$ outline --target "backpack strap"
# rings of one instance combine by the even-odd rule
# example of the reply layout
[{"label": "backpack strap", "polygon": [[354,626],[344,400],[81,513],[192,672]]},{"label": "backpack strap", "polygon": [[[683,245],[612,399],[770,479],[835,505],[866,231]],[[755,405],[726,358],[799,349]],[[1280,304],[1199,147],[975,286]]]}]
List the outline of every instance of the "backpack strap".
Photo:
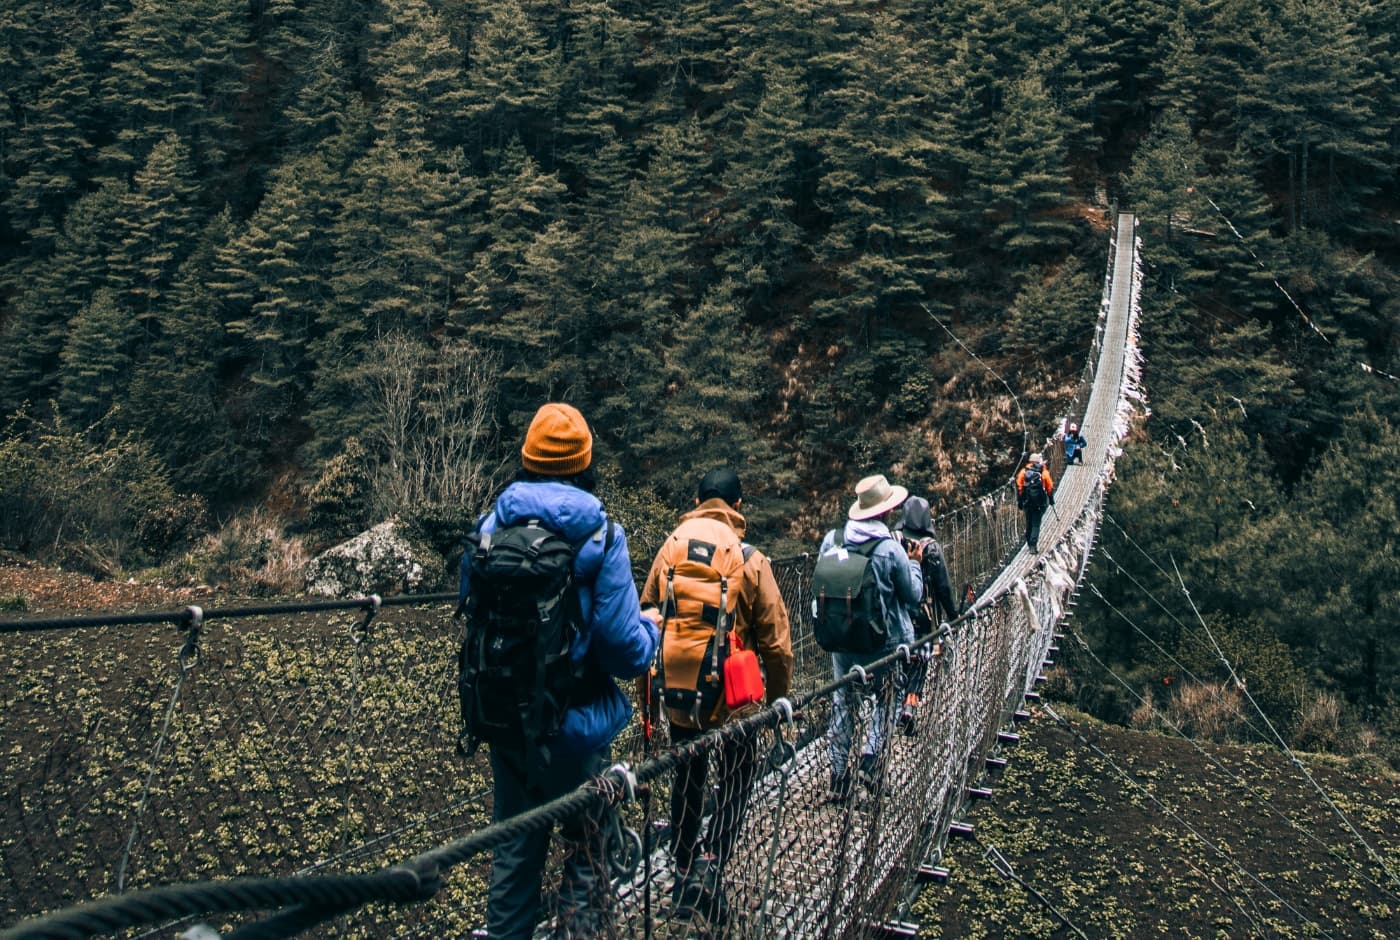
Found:
[{"label": "backpack strap", "polygon": [[876,538],[854,545],[843,543],[843,547],[852,553],[859,554],[867,558],[871,558],[880,542],[886,540],[883,538]]}]

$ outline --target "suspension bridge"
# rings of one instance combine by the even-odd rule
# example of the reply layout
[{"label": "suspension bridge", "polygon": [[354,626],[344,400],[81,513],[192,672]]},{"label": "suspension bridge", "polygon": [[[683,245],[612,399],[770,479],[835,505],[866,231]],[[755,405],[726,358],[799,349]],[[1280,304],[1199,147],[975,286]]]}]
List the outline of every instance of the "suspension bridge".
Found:
[{"label": "suspension bridge", "polygon": [[[0,939],[101,936],[211,938],[469,936],[482,926],[491,849],[517,834],[569,823],[587,833],[554,855],[586,846],[607,890],[606,917],[589,935],[636,937],[691,935],[695,925],[673,925],[666,806],[682,758],[708,760],[713,782],[736,744],[757,754],[761,767],[735,854],[724,873],[730,915],[704,927],[713,937],[911,937],[910,903],[923,884],[948,877],[942,863],[949,838],[970,831],[964,815],[987,769],[997,767],[1056,650],[1056,630],[1086,572],[1121,442],[1138,407],[1136,219],[1122,213],[1112,233],[1101,310],[1084,372],[1067,416],[1078,420],[1089,445],[1083,465],[1065,468],[1058,447],[1046,446],[1057,488],[1036,552],[1027,551],[1011,482],[935,522],[955,582],[975,585],[975,603],[936,640],[886,656],[867,671],[836,678],[808,627],[810,557],[773,561],[793,622],[795,673],[791,697],[680,747],[658,746],[649,756],[635,729],[616,742],[617,765],[581,789],[521,817],[491,824],[489,774],[483,760],[454,757],[456,627],[447,616],[450,594],[0,623],[0,668],[18,678],[0,722],[5,766],[0,794]],[[875,774],[848,803],[831,800],[826,732],[833,694],[841,689],[863,701],[852,742],[859,751],[864,725],[897,700],[914,661],[926,662],[929,674],[913,734],[892,736]],[[551,903],[542,930],[572,936],[565,911]],[[266,615],[296,615],[271,631]]]}]

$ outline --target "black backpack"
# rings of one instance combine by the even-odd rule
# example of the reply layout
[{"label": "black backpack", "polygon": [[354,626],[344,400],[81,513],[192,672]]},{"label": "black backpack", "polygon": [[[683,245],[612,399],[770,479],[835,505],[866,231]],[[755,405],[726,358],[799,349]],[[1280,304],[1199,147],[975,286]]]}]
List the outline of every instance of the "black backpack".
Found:
[{"label": "black backpack", "polygon": [[819,647],[829,652],[864,654],[878,651],[885,646],[888,636],[888,627],[870,559],[881,540],[873,539],[854,547],[841,544],[838,533],[833,532],[834,547],[818,558],[813,576],[815,611],[814,634]]},{"label": "black backpack", "polygon": [[[583,667],[575,662],[571,651],[584,626],[574,571],[575,557],[588,537],[574,544],[546,527],[536,518],[485,533],[479,529],[468,537],[463,566],[469,570],[470,592],[462,605],[468,619],[459,657],[458,683],[465,753],[470,755],[481,742],[527,748],[533,759],[547,765],[550,756],[546,742],[558,729],[583,680]],[[612,524],[608,521],[604,547],[605,554],[612,541]]]},{"label": "black backpack", "polygon": [[923,636],[933,633],[938,624],[938,609],[934,596],[940,573],[945,567],[943,556],[938,549],[936,540],[929,538],[924,541],[921,568],[924,590],[921,602],[910,612],[916,636]]},{"label": "black backpack", "polygon": [[1042,508],[1046,502],[1046,494],[1042,477],[1042,465],[1029,465],[1024,472],[1023,477],[1024,482],[1019,502],[1022,508]]}]

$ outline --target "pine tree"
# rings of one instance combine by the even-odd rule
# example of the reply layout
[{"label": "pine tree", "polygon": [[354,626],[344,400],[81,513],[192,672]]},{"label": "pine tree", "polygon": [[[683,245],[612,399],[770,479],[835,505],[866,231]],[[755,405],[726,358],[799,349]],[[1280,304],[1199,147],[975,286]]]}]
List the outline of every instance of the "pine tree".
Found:
[{"label": "pine tree", "polygon": [[558,54],[549,47],[523,9],[520,0],[503,0],[492,4],[489,16],[473,37],[469,56],[465,110],[470,125],[469,154],[474,159],[499,157],[511,142],[518,139],[535,155],[550,154],[561,76]]},{"label": "pine tree", "polygon": [[341,190],[327,161],[320,153],[288,161],[271,176],[269,190],[244,229],[216,249],[217,259],[209,286],[227,330],[229,343],[247,363],[249,383],[247,406],[271,426],[293,419],[302,412],[314,369],[309,350],[318,311],[330,300],[324,274],[334,259],[331,231]]},{"label": "pine tree", "polygon": [[599,234],[593,297],[596,313],[590,339],[595,353],[583,363],[589,377],[584,385],[598,391],[598,424],[615,429],[625,449],[645,438],[647,429],[630,418],[659,398],[661,381],[655,366],[656,348],[670,340],[671,329],[698,292],[699,267],[691,253],[700,227],[699,201],[706,196],[710,160],[704,135],[693,121],[678,127],[663,125],[643,149],[650,154],[646,175],[634,183],[620,209],[615,230]]},{"label": "pine tree", "polygon": [[1230,575],[1243,603],[1256,603],[1261,617],[1311,665],[1373,716],[1393,705],[1400,691],[1400,680],[1394,666],[1400,659],[1400,639],[1393,627],[1400,617],[1400,557],[1391,549],[1400,520],[1400,436],[1388,418],[1368,409],[1350,416],[1342,433],[1287,508],[1232,543],[1240,563]]},{"label": "pine tree", "polygon": [[1392,169],[1385,145],[1386,123],[1373,107],[1374,94],[1388,81],[1377,71],[1367,42],[1350,12],[1338,4],[1316,4],[1287,0],[1279,4],[1278,17],[1264,22],[1260,45],[1265,54],[1259,70],[1248,75],[1242,93],[1247,143],[1255,152],[1276,154],[1283,159],[1288,196],[1288,220],[1290,231],[1310,225],[1315,214],[1319,223],[1330,225],[1376,191],[1375,177]]},{"label": "pine tree", "polygon": [[869,30],[859,34],[841,66],[852,69],[822,95],[818,120],[822,124],[820,202],[830,214],[830,226],[816,250],[816,259],[840,282],[837,289],[811,305],[817,322],[843,323],[846,335],[868,347],[879,330],[899,314],[918,309],[928,282],[945,265],[947,235],[938,208],[941,198],[929,185],[930,159],[936,149],[921,109],[929,94],[925,73],[904,37],[903,24],[892,16],[873,13]]},{"label": "pine tree", "polygon": [[402,155],[432,166],[436,152],[448,153],[461,139],[471,110],[471,96],[464,84],[460,54],[452,45],[444,27],[426,0],[393,0],[385,5],[384,18],[371,24],[370,33],[383,47],[375,58],[374,78],[379,97],[372,124],[382,145],[395,147]]},{"label": "pine tree", "polygon": [[1141,222],[1151,234],[1151,247],[1143,252],[1154,273],[1168,290],[1184,289],[1189,280],[1202,276],[1189,261],[1190,247],[1182,243],[1181,229],[1217,224],[1213,211],[1194,187],[1205,173],[1201,157],[1184,118],[1176,112],[1168,111],[1159,117],[1148,137],[1138,149],[1124,184],[1125,195],[1132,201]]},{"label": "pine tree", "polygon": [[499,172],[491,179],[488,205],[483,222],[490,239],[477,254],[462,286],[462,301],[452,313],[451,324],[482,347],[496,352],[507,370],[500,397],[505,413],[529,416],[537,406],[576,378],[578,347],[565,337],[577,337],[584,308],[583,296],[569,278],[582,243],[562,219],[564,187],[553,175],[543,172],[518,143],[506,149]]},{"label": "pine tree", "polygon": [[247,30],[236,8],[217,0],[192,0],[174,5],[154,0],[131,0],[129,10],[121,17],[110,40],[110,70],[103,82],[105,105],[115,117],[116,140],[102,151],[103,162],[110,173],[138,168],[157,144],[173,132],[186,142],[195,171],[221,179],[225,161],[234,144],[232,114],[244,89],[240,59],[247,45]]},{"label": "pine tree", "polygon": [[1206,217],[1207,227],[1216,232],[1215,238],[1203,241],[1197,254],[1200,261],[1207,261],[1221,273],[1213,282],[1221,302],[1229,309],[1252,316],[1259,316],[1277,307],[1284,299],[1273,281],[1279,251],[1271,232],[1274,222],[1272,208],[1257,182],[1257,164],[1241,146],[1228,155],[1220,170],[1202,183],[1213,203],[1214,218]]},{"label": "pine tree", "polygon": [[120,238],[128,193],[126,185],[113,180],[78,200],[65,218],[63,230],[56,242],[54,253],[37,266],[18,287],[14,317],[5,327],[4,342],[0,344],[0,403],[7,415],[26,401],[39,403],[55,392],[60,353],[65,345],[70,322],[89,304],[98,289],[109,286],[108,253]]},{"label": "pine tree", "polygon": [[343,207],[331,230],[334,258],[329,269],[330,295],[317,311],[315,328],[317,336],[311,347],[317,370],[313,386],[311,420],[318,438],[312,445],[320,454],[356,432],[357,404],[348,389],[363,358],[373,354],[373,343],[394,331],[423,339],[443,328],[456,301],[455,285],[460,281],[473,238],[470,224],[480,188],[464,171],[465,160],[459,151],[442,159],[450,168],[439,172],[427,168],[416,158],[382,141],[350,167]]},{"label": "pine tree", "polygon": [[[659,483],[658,490],[679,500],[693,484],[694,465],[728,463],[741,469],[751,463],[766,464],[773,456],[757,430],[756,414],[767,384],[765,345],[746,323],[733,281],[724,281],[712,288],[678,325],[672,340],[659,350],[653,365],[662,374],[665,391],[649,412],[648,433],[636,446],[635,455],[653,467],[675,467],[676,477]],[[678,462],[666,458],[686,453],[691,459]]]},{"label": "pine tree", "polygon": [[58,407],[67,420],[79,427],[91,426],[104,417],[123,394],[129,381],[130,351],[133,331],[130,313],[120,308],[119,295],[108,287],[95,292],[92,300],[75,318],[62,354],[58,380]]},{"label": "pine tree", "polygon": [[556,137],[559,171],[567,185],[580,195],[589,218],[615,213],[631,174],[632,152],[631,139],[639,119],[634,87],[635,63],[641,54],[637,23],[611,7],[582,0],[561,5],[569,13],[567,33],[560,41],[560,110]]},{"label": "pine tree", "polygon": [[199,224],[198,211],[194,204],[198,190],[183,142],[173,133],[165,136],[152,149],[143,167],[134,175],[133,184],[123,201],[120,242],[112,246],[109,257],[111,283],[121,291],[121,303],[132,311],[149,339],[152,319],[178,267],[193,243]]},{"label": "pine tree", "polygon": [[802,232],[795,218],[798,183],[796,177],[799,141],[803,127],[802,105],[805,92],[795,69],[773,68],[765,77],[762,96],[727,149],[727,164],[720,181],[726,197],[716,234],[727,246],[715,259],[723,271],[739,280],[760,307],[771,308],[783,283],[786,267],[796,256],[802,244]]},{"label": "pine tree", "polygon": [[32,108],[28,110],[23,134],[18,135],[7,155],[19,169],[13,194],[5,203],[12,225],[31,243],[31,253],[41,255],[51,249],[56,234],[55,221],[61,219],[88,179],[88,165],[93,154],[94,112],[89,77],[76,45],[57,50],[51,66],[44,70],[44,83]]},{"label": "pine tree", "polygon": [[984,161],[973,166],[988,241],[1013,264],[1048,259],[1068,246],[1075,228],[1062,210],[1069,204],[1070,190],[1062,118],[1055,109],[1041,75],[1034,73],[1007,86],[1004,106],[993,119],[989,148]]},{"label": "pine tree", "polygon": [[[219,249],[226,247],[234,232],[227,211],[215,217],[200,236],[197,245],[178,273],[167,302],[159,312],[154,348],[135,370],[122,422],[150,441],[182,491],[193,491],[207,496],[217,507],[255,487],[258,476],[257,458],[250,445],[265,443],[275,434],[272,427],[259,427],[290,417],[285,412],[263,411],[265,400],[253,400],[225,387],[219,376],[236,361],[237,348],[214,314],[220,308],[222,293],[215,285]],[[232,411],[245,415],[246,426],[237,429],[231,419]]]}]

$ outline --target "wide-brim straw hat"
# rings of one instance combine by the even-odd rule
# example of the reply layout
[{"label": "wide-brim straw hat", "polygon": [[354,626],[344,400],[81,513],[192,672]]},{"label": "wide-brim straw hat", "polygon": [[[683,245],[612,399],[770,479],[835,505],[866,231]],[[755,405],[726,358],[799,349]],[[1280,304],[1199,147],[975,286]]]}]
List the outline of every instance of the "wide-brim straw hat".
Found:
[{"label": "wide-brim straw hat", "polygon": [[874,518],[902,504],[909,497],[906,487],[890,484],[884,475],[880,474],[863,478],[855,487],[857,498],[848,511],[848,517],[852,520],[864,520]]}]

